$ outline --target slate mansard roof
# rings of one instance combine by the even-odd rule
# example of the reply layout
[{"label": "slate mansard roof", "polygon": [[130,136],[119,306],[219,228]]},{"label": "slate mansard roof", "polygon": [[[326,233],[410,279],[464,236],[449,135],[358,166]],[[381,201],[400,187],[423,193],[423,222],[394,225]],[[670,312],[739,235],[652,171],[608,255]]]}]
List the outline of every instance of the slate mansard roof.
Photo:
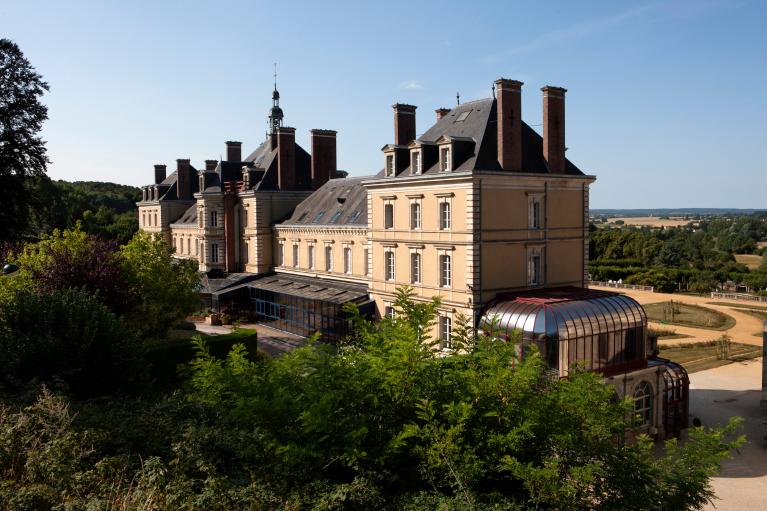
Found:
[{"label": "slate mansard roof", "polygon": [[[436,144],[442,137],[473,142],[473,151],[462,161],[455,161],[456,166],[453,172],[481,170],[497,171],[501,170],[497,157],[497,100],[493,98],[486,98],[457,105],[418,138],[414,142],[425,144]],[[547,164],[543,156],[543,138],[522,120],[522,172],[544,174],[549,173]],[[585,174],[567,159],[565,175],[581,176]],[[445,175],[440,171],[438,162],[428,168],[424,168],[421,175]],[[395,177],[411,177],[411,170],[409,165]],[[377,177],[384,177],[384,169],[377,173]]]},{"label": "slate mansard roof", "polygon": [[344,178],[331,179],[298,205],[291,216],[279,225],[284,226],[298,225],[351,226],[366,226],[368,221],[367,214],[367,191],[361,183],[365,180],[370,179],[370,175],[366,177]]}]

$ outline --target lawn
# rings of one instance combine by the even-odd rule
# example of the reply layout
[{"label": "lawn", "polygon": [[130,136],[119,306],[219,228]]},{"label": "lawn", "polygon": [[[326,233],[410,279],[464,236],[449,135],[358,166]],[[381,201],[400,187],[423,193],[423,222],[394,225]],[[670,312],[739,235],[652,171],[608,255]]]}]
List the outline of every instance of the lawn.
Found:
[{"label": "lawn", "polygon": [[658,323],[708,329],[721,331],[726,330],[735,325],[735,320],[731,316],[715,310],[699,306],[673,301],[667,301],[658,303],[648,304],[643,306],[647,314],[648,320]]},{"label": "lawn", "polygon": [[717,346],[715,342],[706,342],[704,343],[693,343],[681,345],[660,346],[660,356],[681,364],[690,373],[713,368],[731,363],[761,356],[762,352],[762,348],[755,346],[732,342],[730,350],[730,355],[728,359],[724,360],[717,357]]}]

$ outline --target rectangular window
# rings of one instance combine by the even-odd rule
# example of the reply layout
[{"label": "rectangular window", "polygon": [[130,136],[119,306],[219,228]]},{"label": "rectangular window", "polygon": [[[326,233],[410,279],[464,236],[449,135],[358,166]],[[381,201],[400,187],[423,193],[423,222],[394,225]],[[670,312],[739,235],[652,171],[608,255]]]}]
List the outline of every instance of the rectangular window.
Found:
[{"label": "rectangular window", "polygon": [[333,261],[332,246],[326,244],[325,249],[325,270],[329,272],[333,272]]},{"label": "rectangular window", "polygon": [[315,267],[315,249],[314,245],[309,244],[307,248],[308,250],[308,260],[309,268],[314,269]]},{"label": "rectangular window", "polygon": [[440,167],[442,171],[447,171],[451,170],[450,159],[450,149],[447,147],[441,149],[440,153],[441,157]]},{"label": "rectangular window", "polygon": [[452,268],[451,261],[451,256],[446,254],[442,254],[439,259],[440,263],[440,287],[450,287],[452,278],[451,272]]},{"label": "rectangular window", "polygon": [[542,227],[541,216],[541,203],[539,197],[531,197],[529,204],[529,229],[539,229]]},{"label": "rectangular window", "polygon": [[392,229],[394,225],[393,218],[393,204],[389,203],[384,205],[384,229]]},{"label": "rectangular window", "polygon": [[421,155],[420,151],[416,151],[412,153],[412,159],[411,170],[413,174],[421,174],[422,170],[421,165]]},{"label": "rectangular window", "polygon": [[364,273],[366,276],[369,275],[369,249],[365,248],[363,252],[363,257]]},{"label": "rectangular window", "polygon": [[210,223],[211,227],[216,227],[217,225],[217,211],[211,211],[210,214]]},{"label": "rectangular window", "polygon": [[439,212],[440,230],[447,230],[451,228],[451,203],[446,201],[440,203]]},{"label": "rectangular window", "polygon": [[421,255],[414,251],[411,255],[411,283],[416,284],[421,282]]},{"label": "rectangular window", "polygon": [[350,247],[346,247],[343,249],[344,257],[344,273],[348,274],[352,273],[352,250]]},{"label": "rectangular window", "polygon": [[441,341],[441,345],[442,349],[452,349],[452,322],[450,317],[446,316],[440,316],[439,321],[439,333]]},{"label": "rectangular window", "polygon": [[534,252],[529,256],[528,265],[529,265],[528,274],[529,275],[528,282],[530,286],[540,286],[542,283],[542,258],[540,252]]},{"label": "rectangular window", "polygon": [[297,268],[298,266],[299,268],[299,245],[297,244],[293,244],[292,255],[293,263],[293,267]]},{"label": "rectangular window", "polygon": [[285,249],[284,243],[279,243],[277,266],[282,266],[284,265],[284,261]]},{"label": "rectangular window", "polygon": [[386,155],[385,162],[386,167],[385,168],[385,172],[387,177],[394,176],[394,155]]},{"label": "rectangular window", "polygon": [[411,217],[410,220],[410,227],[415,230],[421,228],[421,205],[417,202],[413,202],[410,206]]},{"label": "rectangular window", "polygon": [[199,239],[196,239],[195,246],[195,255],[197,256],[199,255],[200,241]]},{"label": "rectangular window", "polygon": [[187,252],[185,252],[189,255],[191,255],[191,238],[187,238]]},{"label": "rectangular window", "polygon": [[395,255],[393,251],[386,251],[385,254],[385,280],[391,281],[395,279]]},{"label": "rectangular window", "polygon": [[212,263],[216,263],[219,261],[218,244],[216,243],[212,243],[210,247],[211,255],[211,261]]},{"label": "rectangular window", "polygon": [[157,213],[154,213],[154,226],[157,226],[158,224],[158,220]]},{"label": "rectangular window", "polygon": [[142,214],[142,226],[146,226],[146,214],[144,211]]},{"label": "rectangular window", "polygon": [[386,305],[384,309],[384,313],[385,317],[392,319],[394,318],[394,308],[390,305]]}]

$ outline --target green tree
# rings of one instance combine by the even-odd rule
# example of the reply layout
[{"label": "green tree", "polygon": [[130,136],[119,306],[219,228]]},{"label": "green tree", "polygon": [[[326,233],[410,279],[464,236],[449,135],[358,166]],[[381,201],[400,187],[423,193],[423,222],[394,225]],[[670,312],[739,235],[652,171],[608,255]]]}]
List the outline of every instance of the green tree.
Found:
[{"label": "green tree", "polygon": [[196,260],[174,260],[172,249],[161,239],[160,235],[140,231],[120,251],[122,266],[133,306],[125,318],[144,336],[163,337],[176,322],[197,309],[199,305],[197,291],[199,284]]},{"label": "green tree", "polygon": [[0,39],[0,205],[0,240],[10,240],[16,238],[27,229],[31,198],[25,183],[28,177],[43,175],[46,171],[48,160],[46,153],[45,143],[39,135],[43,123],[47,118],[47,107],[41,103],[40,99],[48,87],[15,43],[7,39]]}]

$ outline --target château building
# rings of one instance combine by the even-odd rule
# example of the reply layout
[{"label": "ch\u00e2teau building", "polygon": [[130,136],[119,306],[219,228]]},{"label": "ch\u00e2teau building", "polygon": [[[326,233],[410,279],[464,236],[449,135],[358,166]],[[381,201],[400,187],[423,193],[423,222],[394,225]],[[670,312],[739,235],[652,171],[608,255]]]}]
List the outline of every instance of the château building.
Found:
[{"label": "ch\u00e2teau building", "polygon": [[317,332],[332,342],[346,334],[348,325],[341,307],[351,301],[371,316],[391,315],[397,287],[412,286],[418,300],[442,299],[434,335],[449,349],[451,329],[460,314],[476,326],[506,335],[520,329],[527,344],[536,344],[554,371],[565,378],[575,361],[605,375],[619,394],[634,396],[641,428],[664,437],[678,432],[687,422],[687,376],[681,366],[656,358],[648,342],[646,317],[640,305],[628,297],[585,289],[589,234],[589,187],[596,177],[584,173],[565,156],[565,88],[543,87],[543,133],[542,137],[521,119],[522,82],[500,78],[494,84],[492,97],[437,110],[429,128],[417,136],[415,105],[393,105],[393,140],[382,147],[382,171],[366,177],[348,177],[336,167],[336,131],[311,129],[309,153],[295,142],[295,129],[286,127],[275,84],[266,140],[243,159],[239,142],[226,142],[226,160],[206,160],[204,169],[196,170],[187,159],[178,159],[176,171],[168,176],[164,165],[155,165],[155,184],[144,187],[139,209],[140,228],[159,233],[175,248],[176,257],[197,259],[201,271],[214,278],[206,278],[214,308],[237,310],[280,329],[307,336]]}]

